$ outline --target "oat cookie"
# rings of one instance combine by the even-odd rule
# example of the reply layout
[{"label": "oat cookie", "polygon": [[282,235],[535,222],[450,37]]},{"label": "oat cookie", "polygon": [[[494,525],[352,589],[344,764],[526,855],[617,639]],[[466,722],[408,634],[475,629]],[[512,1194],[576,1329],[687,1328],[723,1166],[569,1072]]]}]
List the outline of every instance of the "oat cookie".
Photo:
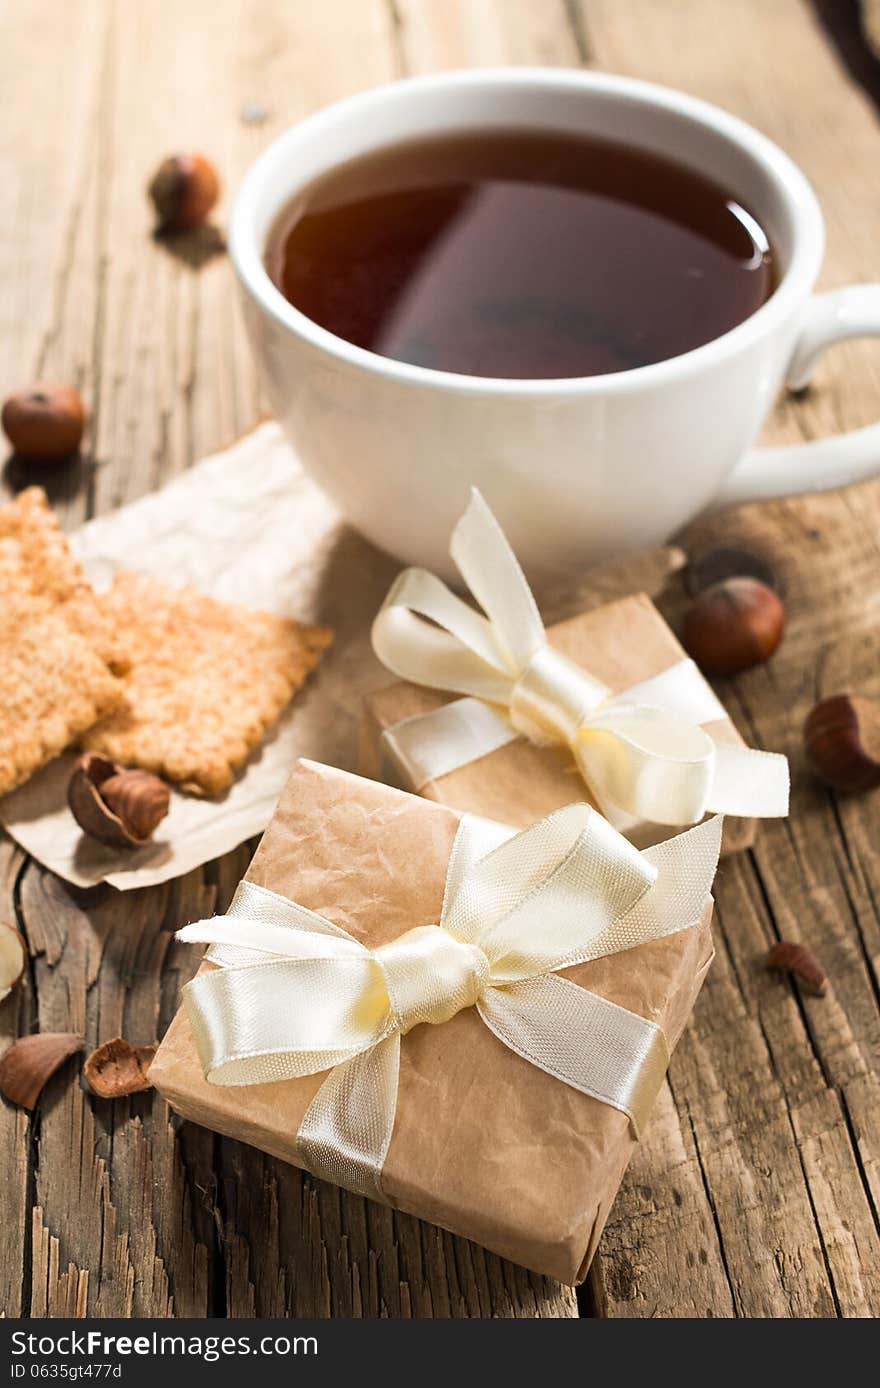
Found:
[{"label": "oat cookie", "polygon": [[191,793],[221,794],[319,660],[333,636],[330,630],[216,600],[185,588],[177,589],[146,575],[123,571],[98,603],[111,625],[125,631],[131,661],[124,704],[82,738],[83,746],[125,765],[137,766],[161,774]]},{"label": "oat cookie", "polygon": [[6,565],[13,563],[11,555],[17,555],[17,567],[26,575],[31,591],[43,597],[70,628],[80,633],[115,674],[122,674],[128,666],[124,634],[114,626],[112,618],[101,610],[91,587],[85,578],[43,490],[37,486],[22,490],[13,503],[0,507],[0,545],[6,556]]},{"label": "oat cookie", "polygon": [[122,700],[123,686],[83,634],[73,630],[47,599],[30,591],[23,571],[0,541],[0,794],[13,789]]},{"label": "oat cookie", "polygon": [[118,671],[125,663],[110,618],[102,614],[41,488],[29,488],[10,504],[0,507],[0,795],[20,784],[122,700],[123,685],[110,668],[111,660]]}]

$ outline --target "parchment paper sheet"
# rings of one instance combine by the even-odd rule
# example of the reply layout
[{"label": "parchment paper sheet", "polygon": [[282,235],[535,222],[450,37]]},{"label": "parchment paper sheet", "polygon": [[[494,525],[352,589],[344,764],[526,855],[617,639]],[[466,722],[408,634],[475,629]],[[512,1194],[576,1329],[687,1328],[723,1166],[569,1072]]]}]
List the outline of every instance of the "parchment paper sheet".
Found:
[{"label": "parchment paper sheet", "polygon": [[[87,524],[70,539],[95,587],[107,587],[116,568],[137,568],[173,583],[188,584],[215,596],[334,627],[337,639],[306,688],[298,694],[275,730],[222,800],[200,800],[173,792],[171,811],[149,847],[117,853],[83,837],[67,808],[65,792],[74,756],[61,757],[0,802],[0,822],[28,853],[72,884],[85,888],[105,880],[120,889],[143,887],[171,879],[225,853],[265,828],[293,762],[301,755],[344,766],[356,765],[357,730],[363,694],[388,681],[370,648],[368,629],[400,565],[364,541],[342,522],[333,506],[303,474],[277,423],[266,423],[226,450],[202,461],[158,492]],[[659,584],[684,561],[680,551],[662,547],[595,570],[545,599],[556,610],[573,611],[642,586]]]},{"label": "parchment paper sheet", "polygon": [[[522,827],[564,805],[590,797],[567,748],[537,747],[520,739],[423,786],[420,794],[461,811],[483,815]],[[685,657],[683,649],[649,597],[642,593],[622,598],[547,628],[550,644],[616,692],[663,672]],[[382,756],[381,732],[403,719],[430,711],[454,696],[401,681],[370,694],[365,702],[358,769],[365,775],[395,782],[395,772]],[[755,820],[725,817],[722,850],[725,854],[750,846],[755,837]],[[626,833],[641,848],[678,832],[665,826],[641,823]],[[719,742],[743,746],[739,733],[728,718],[707,725],[706,730]]]},{"label": "parchment paper sheet", "polygon": [[67,807],[65,792],[75,754],[61,756],[0,802],[0,822],[25,850],[70,883],[85,888],[103,880],[125,890],[166,881],[228,851],[265,828],[294,760],[301,754],[353,764],[361,696],[383,677],[369,647],[369,625],[398,566],[344,526],[330,503],[305,477],[276,423],[264,424],[231,448],[205,460],[156,493],[83,526],[70,539],[95,588],[107,587],[116,568],[135,568],[221,598],[332,626],[338,635],[315,676],[296,697],[273,732],[225,796],[216,801],[173,793],[171,809],[150,846],[121,853],[83,837]]},{"label": "parchment paper sheet", "polygon": [[[403,1039],[397,1116],[384,1171],[384,1187],[392,1205],[474,1240],[501,1255],[567,1283],[583,1279],[634,1144],[625,1115],[549,1077],[506,1048],[469,1008],[442,1026],[418,1026]],[[294,770],[246,877],[320,912],[371,947],[389,941],[415,925],[439,920],[446,869],[459,815],[444,806],[323,766],[301,761]],[[185,1012],[178,1012],[149,1071],[154,1084],[180,1115],[298,1165],[294,1134],[323,1077],[244,1087],[211,1086],[203,1078]],[[565,971],[567,977],[663,1026],[672,1045],[680,1035],[712,957],[710,902],[702,923],[671,937]]]}]

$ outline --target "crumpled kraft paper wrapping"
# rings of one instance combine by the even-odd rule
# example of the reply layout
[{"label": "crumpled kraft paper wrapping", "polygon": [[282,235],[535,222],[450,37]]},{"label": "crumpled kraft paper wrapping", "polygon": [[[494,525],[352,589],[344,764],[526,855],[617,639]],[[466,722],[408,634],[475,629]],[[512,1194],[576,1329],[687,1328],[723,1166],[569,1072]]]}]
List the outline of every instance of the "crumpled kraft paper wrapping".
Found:
[{"label": "crumpled kraft paper wrapping", "polygon": [[[459,810],[501,820],[520,828],[573,801],[593,802],[567,747],[536,747],[525,739],[519,739],[425,785],[419,794]],[[618,693],[673,666],[686,654],[649,597],[642,593],[621,598],[548,628],[548,643]],[[368,696],[364,704],[358,769],[364,775],[399,785],[399,772],[382,749],[382,733],[397,722],[435,709],[455,696],[400,681]],[[751,846],[755,836],[755,820],[725,817],[722,853],[727,854]],[[625,829],[627,836],[641,848],[679,832],[667,826],[643,823]],[[728,717],[706,725],[706,730],[717,742],[743,746],[743,740]]]},{"label": "crumpled kraft paper wrapping", "polygon": [[[170,812],[149,846],[121,853],[83,837],[66,806],[66,788],[74,756],[60,757],[0,802],[0,823],[29,854],[72,884],[84,888],[105,881],[120,889],[144,887],[171,879],[229,851],[265,828],[294,760],[302,754],[343,766],[354,766],[362,696],[382,683],[384,672],[369,647],[370,624],[400,566],[346,527],[328,499],[305,477],[278,424],[265,423],[227,449],[204,460],[159,491],[83,526],[69,538],[94,586],[106,587],[117,568],[135,568],[219,597],[334,627],[335,644],[227,794],[218,800],[197,799],[173,792]],[[680,550],[663,546],[595,569],[543,598],[556,613],[571,611],[640,586],[658,586],[685,561]]]},{"label": "crumpled kraft paper wrapping", "polygon": [[[403,1038],[397,1116],[384,1171],[384,1187],[391,1205],[476,1241],[504,1257],[569,1284],[583,1279],[634,1145],[626,1115],[562,1084],[507,1049],[469,1008],[442,1026],[419,1026]],[[373,948],[417,925],[438,920],[458,813],[433,802],[314,763],[300,762],[294,769],[246,877],[323,914]],[[180,1009],[149,1071],[154,1085],[182,1116],[300,1166],[295,1143],[297,1128],[323,1076],[254,1086],[222,1087],[207,1084],[199,1064],[188,1019]],[[711,901],[701,923],[672,937],[564,971],[566,977],[662,1025],[672,1046],[681,1034],[712,956]]]}]

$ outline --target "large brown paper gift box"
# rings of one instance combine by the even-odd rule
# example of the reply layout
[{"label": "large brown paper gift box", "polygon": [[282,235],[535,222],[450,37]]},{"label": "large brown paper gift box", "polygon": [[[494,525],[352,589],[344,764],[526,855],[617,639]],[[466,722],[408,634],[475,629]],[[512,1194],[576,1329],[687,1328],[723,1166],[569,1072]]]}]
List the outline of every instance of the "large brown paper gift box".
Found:
[{"label": "large brown paper gift box", "polygon": [[[419,794],[453,808],[524,827],[550,812],[575,801],[594,803],[567,747],[538,747],[521,738],[420,787]],[[589,611],[547,629],[549,644],[608,686],[615,694],[659,674],[686,658],[683,648],[648,596],[638,593]],[[359,768],[361,774],[402,786],[404,779],[383,738],[386,731],[406,719],[429,713],[456,696],[400,680],[366,697],[361,729]],[[723,826],[722,855],[750,847],[755,837],[755,820],[727,816]],[[624,832],[641,848],[681,831],[667,826],[640,824]],[[745,746],[729,717],[705,725],[705,731],[720,744]]]},{"label": "large brown paper gift box", "polygon": [[[571,1284],[585,1275],[634,1144],[627,1116],[533,1067],[494,1036],[471,1007],[442,1025],[418,1025],[402,1039],[398,1111],[382,1179],[389,1203],[537,1271]],[[386,943],[414,926],[439,921],[448,860],[459,817],[456,812],[427,800],[314,763],[296,765],[246,877],[321,913],[370,947]],[[204,1080],[188,1019],[180,1009],[149,1071],[156,1088],[182,1116],[299,1166],[295,1133],[324,1076],[243,1087],[215,1087]],[[712,956],[710,901],[701,923],[656,942],[566,970],[564,976],[660,1024],[672,1047],[683,1029]]]}]

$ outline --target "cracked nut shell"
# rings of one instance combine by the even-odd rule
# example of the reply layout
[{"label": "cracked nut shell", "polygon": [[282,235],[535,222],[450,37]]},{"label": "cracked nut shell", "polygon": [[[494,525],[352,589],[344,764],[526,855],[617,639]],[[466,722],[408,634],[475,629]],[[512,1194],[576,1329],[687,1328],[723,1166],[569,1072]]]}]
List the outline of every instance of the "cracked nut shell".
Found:
[{"label": "cracked nut shell", "polygon": [[770,970],[790,973],[797,977],[807,991],[817,996],[823,996],[827,989],[827,978],[821,965],[811,950],[800,942],[785,940],[780,940],[770,950],[765,959],[765,967]]},{"label": "cracked nut shell", "polygon": [[77,762],[68,785],[68,802],[75,819],[85,833],[109,846],[120,848],[142,846],[149,842],[158,825],[168,812],[170,804],[170,789],[160,778],[146,771],[123,768],[105,758],[92,754],[85,754]]},{"label": "cracked nut shell", "polygon": [[29,1110],[33,1109],[41,1091],[48,1080],[70,1056],[82,1049],[83,1037],[73,1033],[40,1033],[17,1039],[0,1057],[0,1093],[12,1103]]},{"label": "cracked nut shell", "polygon": [[880,786],[880,704],[866,697],[840,694],[822,700],[814,706],[805,721],[803,734],[806,756],[815,773],[832,788],[842,792],[864,792]]},{"label": "cracked nut shell", "polygon": [[153,1087],[147,1073],[158,1047],[154,1044],[135,1047],[122,1037],[116,1037],[102,1044],[85,1060],[83,1067],[83,1077],[90,1091],[101,1098],[112,1099],[148,1090]]}]

